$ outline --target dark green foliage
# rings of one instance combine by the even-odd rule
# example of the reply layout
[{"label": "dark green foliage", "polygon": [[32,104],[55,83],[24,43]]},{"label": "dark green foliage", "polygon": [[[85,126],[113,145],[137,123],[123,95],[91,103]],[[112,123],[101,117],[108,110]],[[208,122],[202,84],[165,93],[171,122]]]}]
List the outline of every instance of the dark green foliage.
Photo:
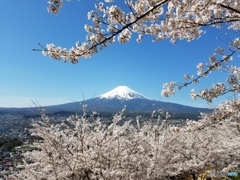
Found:
[{"label": "dark green foliage", "polygon": [[0,138],[0,146],[2,149],[2,151],[13,151],[14,147],[19,146],[23,144],[23,141],[21,139],[15,138]]}]

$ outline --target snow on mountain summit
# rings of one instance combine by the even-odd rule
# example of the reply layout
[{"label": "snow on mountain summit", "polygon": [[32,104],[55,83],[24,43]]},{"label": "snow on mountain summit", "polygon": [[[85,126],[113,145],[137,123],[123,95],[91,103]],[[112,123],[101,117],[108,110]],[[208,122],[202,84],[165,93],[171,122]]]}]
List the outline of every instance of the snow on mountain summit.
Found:
[{"label": "snow on mountain summit", "polygon": [[126,86],[119,86],[114,89],[106,93],[101,95],[100,98],[103,99],[103,98],[112,99],[114,98],[128,100],[138,98],[147,99],[146,97],[135,91]]}]

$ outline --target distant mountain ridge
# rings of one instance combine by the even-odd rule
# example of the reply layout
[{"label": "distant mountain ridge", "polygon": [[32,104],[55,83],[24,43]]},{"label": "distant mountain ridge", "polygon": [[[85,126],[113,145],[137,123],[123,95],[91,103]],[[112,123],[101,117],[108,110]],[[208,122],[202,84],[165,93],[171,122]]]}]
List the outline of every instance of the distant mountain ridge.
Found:
[{"label": "distant mountain ridge", "polygon": [[[200,112],[211,112],[211,109],[203,108],[199,108],[173,103],[158,101],[149,99],[143,95],[131,89],[126,86],[119,86],[114,89],[106,93],[99,96],[100,97],[93,98],[83,101],[76,102],[57,105],[49,106],[44,107],[48,113],[55,113],[63,111],[74,112],[78,112],[82,110],[82,106],[83,104],[87,106],[87,111],[92,111],[114,113],[118,112],[126,106],[126,111],[130,113],[150,113],[155,110],[162,109],[168,112],[178,114],[200,114]],[[37,110],[36,109],[24,108],[0,108],[0,113],[5,112],[12,113],[10,112],[21,113],[25,113],[30,114],[35,112],[36,114]]]}]

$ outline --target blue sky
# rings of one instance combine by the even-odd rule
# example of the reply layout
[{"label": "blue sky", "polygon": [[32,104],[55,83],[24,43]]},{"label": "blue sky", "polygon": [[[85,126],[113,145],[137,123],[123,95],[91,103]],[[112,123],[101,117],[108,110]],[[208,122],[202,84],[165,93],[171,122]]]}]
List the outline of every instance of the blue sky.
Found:
[{"label": "blue sky", "polygon": [[83,28],[87,21],[87,12],[93,9],[93,5],[86,1],[79,2],[76,0],[70,3],[66,2],[58,15],[53,15],[47,12],[47,1],[43,0],[33,1],[29,0],[25,1],[20,1],[9,0],[0,2],[0,17],[1,21],[0,42],[0,107],[27,107],[33,105],[31,101],[36,100],[42,105],[51,105],[92,98],[100,95],[120,85],[125,85],[152,99],[171,102],[200,107],[210,107],[215,105],[224,100],[231,98],[230,94],[215,100],[213,104],[208,104],[201,100],[193,101],[189,93],[192,88],[199,89],[203,89],[215,83],[226,79],[226,74],[222,73],[214,73],[208,78],[202,79],[201,83],[196,86],[191,86],[179,92],[170,98],[164,98],[160,95],[163,83],[173,81],[183,82],[183,75],[187,73],[190,74],[196,74],[196,65],[200,62],[208,62],[208,56],[211,55],[215,48],[219,46],[225,46],[226,44],[215,37],[220,37],[226,41],[230,38],[235,37],[239,34],[233,31],[228,31],[228,36],[225,35],[226,31],[212,28],[206,28],[207,33],[199,39],[189,43],[183,41],[173,45],[167,40],[162,42],[152,43],[151,37],[144,37],[143,42],[138,44],[135,39],[126,44],[121,44],[117,43],[100,52],[90,59],[81,59],[79,63],[75,65],[61,61],[57,61],[44,56],[39,52],[30,51],[34,48],[39,48],[38,43],[45,45],[48,43],[53,43],[60,46],[69,48],[74,45],[76,41],[84,41],[86,34]]}]

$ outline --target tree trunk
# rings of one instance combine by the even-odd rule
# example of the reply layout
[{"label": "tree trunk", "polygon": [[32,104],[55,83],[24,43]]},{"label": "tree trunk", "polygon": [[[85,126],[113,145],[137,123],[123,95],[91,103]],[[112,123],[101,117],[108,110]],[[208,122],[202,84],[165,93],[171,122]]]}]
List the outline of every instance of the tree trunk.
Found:
[{"label": "tree trunk", "polygon": [[192,175],[193,180],[197,180],[197,178],[194,172]]}]

